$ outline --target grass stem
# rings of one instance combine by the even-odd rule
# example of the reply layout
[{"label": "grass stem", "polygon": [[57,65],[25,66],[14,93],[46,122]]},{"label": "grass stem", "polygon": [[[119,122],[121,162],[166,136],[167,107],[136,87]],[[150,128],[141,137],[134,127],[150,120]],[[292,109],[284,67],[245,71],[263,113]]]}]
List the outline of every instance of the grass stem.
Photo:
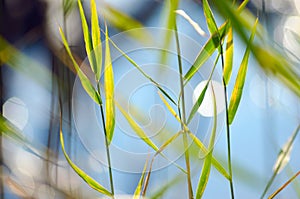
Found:
[{"label": "grass stem", "polygon": [[[223,83],[225,103],[226,121],[226,128],[227,144],[228,162],[228,166],[230,178],[229,182],[230,184],[230,188],[231,198],[234,199],[234,194],[233,177],[232,171],[231,156],[231,150],[230,133],[229,121],[228,112],[228,101],[227,97],[228,95],[227,91],[227,87],[223,74]],[[221,55],[222,69],[224,72],[224,60],[222,43],[220,43],[220,47],[221,51],[220,50]]]},{"label": "grass stem", "polygon": [[[112,196],[113,199],[114,197],[114,188],[113,179],[112,170],[110,154],[109,146],[107,138],[107,135],[105,122],[103,106],[104,105],[100,104],[101,117],[103,129],[104,134],[105,138],[105,142],[106,152],[108,164],[109,174],[110,184]],[[100,87],[98,82],[97,87],[99,93],[100,95]]]},{"label": "grass stem", "polygon": [[[187,124],[186,123],[185,103],[184,92],[184,85],[183,78],[182,65],[180,47],[178,34],[176,21],[174,26],[176,42],[177,53],[178,63],[180,79],[181,99],[181,110],[182,122],[181,127],[184,133],[183,134],[183,141],[185,153],[185,159],[187,172],[188,190],[189,197],[190,199],[194,198],[193,195],[192,184],[191,179],[190,162],[188,146],[187,133],[185,129],[183,124]],[[180,104],[177,105],[180,106]]]}]

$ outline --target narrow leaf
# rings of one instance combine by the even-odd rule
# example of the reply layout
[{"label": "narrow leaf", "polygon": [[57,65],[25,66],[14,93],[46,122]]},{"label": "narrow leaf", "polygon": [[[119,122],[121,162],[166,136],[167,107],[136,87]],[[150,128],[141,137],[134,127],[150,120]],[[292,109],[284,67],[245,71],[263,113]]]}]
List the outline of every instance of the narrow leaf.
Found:
[{"label": "narrow leaf", "polygon": [[191,18],[184,10],[176,10],[177,15],[178,14],[188,21],[196,31],[198,33],[202,36],[207,36],[203,29],[200,27],[198,23],[197,23],[193,20]]},{"label": "narrow leaf", "polygon": [[61,127],[60,128],[60,140],[62,149],[65,157],[69,164],[76,173],[92,188],[99,192],[108,196],[112,196],[112,194],[100,184],[88,175],[82,170],[72,162],[65,150],[64,141],[63,135]]},{"label": "narrow leaf", "polygon": [[252,41],[253,41],[256,30],[256,27],[258,20],[256,20],[255,24],[253,29],[243,58],[239,69],[238,74],[236,78],[235,85],[231,96],[230,101],[228,112],[229,125],[230,124],[233,122],[233,121],[240,102],[242,94],[248,66],[248,62],[250,53],[250,48]]},{"label": "narrow leaf", "polygon": [[210,82],[216,66],[220,55],[219,53],[214,64],[213,68],[205,86],[203,89],[196,102],[193,106],[188,118],[187,123],[188,125],[192,119],[201,105],[204,99],[209,83]]},{"label": "narrow leaf", "polygon": [[145,175],[148,163],[148,160],[147,160],[144,166],[141,177],[135,190],[134,194],[133,199],[139,199],[141,194],[143,182],[144,182]]},{"label": "narrow leaf", "polygon": [[[215,46],[214,43],[220,43],[220,41],[216,41],[216,40],[212,35],[209,39],[198,54],[196,59],[191,67],[184,77],[186,85],[188,82],[193,76],[209,58],[213,53],[218,46]],[[225,36],[227,35],[230,28],[230,25],[228,21],[225,21],[218,30],[219,34],[219,39],[222,41]],[[236,12],[238,16],[241,12],[245,7],[249,1],[250,0],[245,0],[238,8]],[[220,1],[218,2],[223,3],[223,1]]]},{"label": "narrow leaf", "polygon": [[115,104],[118,108],[129,124],[136,134],[148,145],[156,151],[160,150],[158,148],[151,140],[139,125],[135,122],[133,118],[131,118],[129,114],[128,114],[116,101]]},{"label": "narrow leaf", "polygon": [[[217,47],[216,47],[214,43],[215,43],[213,36],[212,35],[203,47],[197,56],[196,59],[191,67],[184,77],[186,85],[188,82],[193,76],[203,65],[211,56],[214,52]],[[228,33],[229,27],[228,23],[226,21],[219,29],[220,38],[223,39],[226,34]],[[220,43],[220,41],[217,41],[217,43]]]},{"label": "narrow leaf", "polygon": [[209,178],[211,168],[213,153],[213,148],[215,141],[216,132],[217,124],[217,108],[215,95],[213,87],[213,84],[209,84],[212,86],[213,99],[214,109],[214,118],[212,131],[209,144],[209,152],[204,161],[204,164],[202,168],[201,174],[197,188],[196,195],[196,199],[201,198],[202,198],[204,192],[206,188],[207,183]]},{"label": "narrow leaf", "polygon": [[223,77],[226,85],[228,85],[232,73],[233,61],[233,53],[234,49],[233,38],[233,31],[232,26],[229,30],[226,44],[225,61],[224,66]]},{"label": "narrow leaf", "polygon": [[63,43],[68,54],[72,61],[76,71],[80,79],[82,85],[85,90],[90,97],[98,104],[102,104],[102,101],[99,94],[95,89],[89,80],[86,76],[82,71],[75,60],[72,54],[66,39],[64,34],[61,28],[59,28],[60,34],[62,38]]},{"label": "narrow leaf", "polygon": [[107,25],[106,28],[106,35],[105,33],[106,38],[105,42],[106,48],[105,55],[105,59],[104,80],[104,85],[105,95],[106,101],[105,99],[106,115],[106,130],[108,142],[110,144],[112,140],[114,131],[115,123],[115,115],[114,94],[114,77],[112,64],[111,60],[109,43],[108,38],[108,34]]},{"label": "narrow leaf", "polygon": [[63,0],[63,12],[64,16],[68,16],[69,14],[75,6],[75,1],[73,0]]},{"label": "narrow leaf", "polygon": [[101,38],[101,34],[99,25],[98,18],[97,10],[95,0],[91,0],[91,26],[92,40],[92,44],[94,52],[95,62],[92,63],[92,69],[95,74],[96,78],[96,81],[99,81],[101,73],[102,59],[102,51]]},{"label": "narrow leaf", "polygon": [[94,73],[94,69],[93,66],[95,65],[95,61],[92,55],[91,54],[93,50],[92,42],[88,26],[85,15],[84,10],[82,5],[81,0],[78,0],[78,5],[80,14],[82,29],[84,38],[86,53],[88,57],[91,67]]}]

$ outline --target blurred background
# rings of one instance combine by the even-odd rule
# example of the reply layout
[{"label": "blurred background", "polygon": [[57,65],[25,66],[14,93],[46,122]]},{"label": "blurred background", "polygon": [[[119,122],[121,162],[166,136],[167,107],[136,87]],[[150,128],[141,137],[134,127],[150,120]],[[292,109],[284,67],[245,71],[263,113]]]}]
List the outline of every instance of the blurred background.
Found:
[{"label": "blurred background", "polygon": [[[0,103],[1,110],[0,173],[1,177],[0,188],[1,197],[10,199],[19,198],[102,198],[103,196],[92,189],[71,169],[62,153],[59,140],[59,120],[60,116],[59,99],[62,103],[63,127],[67,151],[73,161],[95,179],[105,186],[109,187],[108,171],[101,157],[105,155],[102,137],[97,134],[100,125],[93,125],[95,107],[85,104],[87,99],[75,76],[74,71],[65,57],[58,29],[60,25],[63,29],[76,59],[82,61],[86,58],[77,1],[53,0],[0,0]],[[273,168],[280,151],[300,123],[300,107],[299,98],[291,91],[275,78],[266,75],[254,59],[250,58],[248,71],[241,104],[231,129],[231,142],[233,174],[236,198],[259,198],[264,190],[273,173]],[[284,57],[294,63],[295,68],[299,73],[300,53],[300,0],[250,0],[247,7],[253,14],[259,16],[260,21],[266,30],[268,40],[274,48],[280,49]],[[110,36],[135,28],[148,27],[166,28],[167,9],[168,3],[162,0],[96,0],[100,17],[105,18],[108,23]],[[115,188],[119,198],[131,197],[139,180],[148,148],[131,136],[130,129],[122,124],[116,130],[113,143],[117,150],[113,154],[113,160]],[[155,104],[159,98],[153,87],[148,90],[137,90],[133,96],[128,96],[128,101],[150,115],[138,120],[140,125],[146,128],[148,123],[154,123],[154,128],[159,128],[161,120],[157,115],[170,122],[172,115],[161,114],[159,108],[150,113],[151,104]],[[299,151],[300,151],[299,137],[296,136],[287,166],[276,177],[269,190],[267,196],[278,188],[300,169]],[[207,189],[202,198],[230,198],[228,181],[214,169],[212,169]],[[153,172],[150,185],[153,195],[165,184],[172,181],[174,176],[182,176],[173,164]],[[183,10],[209,34],[202,9],[201,0],[182,0],[178,8]],[[227,169],[227,145],[224,124],[224,110],[219,115],[218,136],[214,151],[215,156]],[[197,44],[195,49],[200,50],[208,38],[197,33],[187,20],[177,15],[177,24],[180,34]],[[122,81],[134,81],[130,75],[130,67],[124,66],[126,61],[115,59],[114,69],[120,92],[122,91]],[[235,45],[232,78],[236,77],[244,53],[245,47],[238,34],[234,34]],[[170,189],[166,189],[162,198],[188,198],[185,177]],[[277,198],[300,198],[300,181],[296,178]],[[139,163],[124,159],[118,150],[123,149],[131,154],[137,151],[144,156]],[[5,132],[12,130],[20,132],[25,143],[17,137],[6,136]],[[129,40],[116,38],[120,47],[134,45]],[[133,54],[136,61],[149,64],[143,55]],[[200,77],[191,84],[192,91],[206,77]],[[204,122],[201,128],[211,125],[211,117],[202,117]],[[198,183],[200,168],[193,176],[193,187]],[[83,2],[89,22],[89,0]],[[219,26],[225,20],[214,11]],[[172,64],[178,57],[170,55],[168,64]],[[195,157],[200,160],[193,168],[201,167],[202,157]],[[235,81],[231,81],[228,88],[231,93]],[[128,137],[117,136],[128,132]],[[128,169],[138,165],[134,172]],[[99,26],[104,27],[102,18]],[[132,24],[126,17],[135,21]],[[183,163],[179,157],[177,163]],[[129,73],[129,77],[121,76]]]}]

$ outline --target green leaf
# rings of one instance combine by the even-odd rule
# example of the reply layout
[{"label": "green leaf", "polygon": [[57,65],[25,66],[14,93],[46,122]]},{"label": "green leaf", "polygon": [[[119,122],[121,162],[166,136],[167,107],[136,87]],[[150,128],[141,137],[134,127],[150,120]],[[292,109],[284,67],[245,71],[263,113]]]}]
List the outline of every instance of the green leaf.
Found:
[{"label": "green leaf", "polygon": [[201,174],[197,188],[196,195],[196,199],[202,198],[204,192],[209,178],[211,168],[213,153],[213,149],[215,141],[217,125],[217,108],[215,95],[213,87],[213,83],[212,85],[211,83],[213,96],[214,114],[214,118],[212,131],[209,144],[209,152],[204,161],[204,164],[202,168]]},{"label": "green leaf", "polygon": [[100,184],[88,175],[82,170],[72,162],[65,150],[64,141],[63,135],[61,127],[60,128],[60,140],[62,149],[65,157],[69,164],[76,173],[92,188],[99,192],[108,196],[112,196],[112,193],[111,193]]},{"label": "green leaf", "polygon": [[91,26],[92,40],[92,44],[94,52],[95,62],[92,63],[92,69],[95,74],[96,78],[96,81],[99,81],[101,73],[102,59],[102,51],[101,38],[101,34],[99,25],[98,18],[97,10],[95,0],[91,0]]},{"label": "green leaf", "polygon": [[233,31],[232,26],[229,30],[226,44],[225,61],[224,66],[223,77],[226,85],[228,85],[232,73],[233,61],[233,53],[234,49],[233,36]]},{"label": "green leaf", "polygon": [[63,0],[63,10],[64,16],[68,16],[69,14],[75,6],[75,1],[73,0]]},{"label": "green leaf", "polygon": [[209,83],[210,82],[216,66],[219,58],[220,56],[220,55],[219,53],[214,64],[213,68],[205,86],[203,89],[196,102],[193,106],[188,118],[187,123],[188,125],[192,119],[201,105],[204,99]]},{"label": "green leaf", "polygon": [[95,65],[95,61],[92,55],[91,54],[93,50],[92,42],[88,26],[85,15],[82,5],[81,0],[78,0],[78,5],[80,14],[82,29],[84,38],[86,53],[88,57],[92,70],[94,71],[93,66]]},{"label": "green leaf", "polygon": [[123,56],[135,67],[139,70],[140,73],[152,83],[167,97],[173,104],[177,105],[176,103],[168,93],[161,87],[159,83],[158,83],[154,80],[147,74],[143,71],[141,67],[131,58],[123,51],[109,38],[109,40],[112,44],[122,55]]},{"label": "green leaf", "polygon": [[82,85],[85,90],[90,97],[98,104],[102,104],[102,101],[99,94],[95,89],[89,80],[86,76],[82,71],[75,60],[72,54],[67,41],[63,32],[61,28],[59,28],[60,33],[63,43],[68,54],[72,61],[76,71],[80,79]]},{"label": "green leaf", "polygon": [[129,124],[136,134],[148,145],[156,151],[160,150],[158,148],[151,140],[139,125],[135,122],[133,118],[131,118],[129,114],[128,114],[116,101],[115,104],[118,108]]},{"label": "green leaf", "polygon": [[108,38],[108,33],[107,26],[105,27],[106,31],[106,35],[105,33],[106,38],[105,43],[106,47],[105,58],[104,79],[104,85],[105,95],[106,101],[105,99],[106,115],[106,130],[108,142],[108,144],[110,144],[112,140],[114,131],[115,123],[115,115],[114,94],[114,77],[112,64],[111,60],[109,43]]},{"label": "green leaf", "polygon": [[[104,5],[101,11],[104,16],[105,19],[114,27],[129,34],[129,36],[133,37],[133,38],[142,42],[148,41],[147,39],[151,38],[150,34],[145,30],[143,24],[125,13],[121,12],[118,10],[112,7],[108,4],[104,4]],[[138,31],[131,31],[127,32],[125,31],[132,30],[133,29],[141,29]]]},{"label": "green leaf", "polygon": [[[203,47],[198,55],[195,61],[189,70],[184,77],[185,81],[185,84],[189,83],[188,82],[193,76],[209,58],[213,53],[218,46],[213,45],[216,43],[220,44],[220,40],[222,41],[223,39],[227,34],[231,26],[230,25],[227,20],[226,22],[224,22],[218,30],[219,34],[219,41],[215,41],[217,40],[212,35]],[[238,8],[236,12],[237,16],[238,16],[245,7],[249,0],[245,0]],[[218,3],[225,3],[222,1],[218,1]]]},{"label": "green leaf", "polygon": [[148,160],[147,160],[144,166],[141,177],[135,190],[134,194],[133,199],[139,199],[141,194],[143,182],[144,182],[145,175],[148,163]]},{"label": "green leaf", "polygon": [[[207,25],[212,37],[212,39],[216,48],[217,48],[220,47],[220,41],[219,36],[218,27],[217,25],[213,14],[207,0],[203,0],[203,9],[206,20]],[[219,48],[219,52],[221,49]]]},{"label": "green leaf", "polygon": [[[217,47],[216,48],[214,38],[212,35],[203,47],[197,56],[195,61],[189,70],[184,77],[185,81],[185,84],[189,83],[188,82],[193,76],[201,67],[211,56],[214,52]],[[228,33],[229,27],[228,23],[226,21],[219,29],[220,38],[223,39],[226,34]],[[220,43],[220,41],[217,41],[217,43]]]},{"label": "green leaf", "polygon": [[254,36],[256,32],[256,27],[258,20],[258,18],[255,23],[249,40],[248,43],[245,53],[240,66],[237,77],[236,78],[235,85],[231,96],[230,101],[228,112],[228,117],[229,123],[230,125],[233,121],[240,102],[242,94],[248,66],[248,63],[250,52],[251,43],[253,42]]}]

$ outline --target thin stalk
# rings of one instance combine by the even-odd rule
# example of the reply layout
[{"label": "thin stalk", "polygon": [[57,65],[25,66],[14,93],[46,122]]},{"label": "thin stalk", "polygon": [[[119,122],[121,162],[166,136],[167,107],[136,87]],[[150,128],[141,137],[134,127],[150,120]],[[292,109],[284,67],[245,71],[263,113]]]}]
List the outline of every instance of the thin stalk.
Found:
[{"label": "thin stalk", "polygon": [[[189,153],[188,146],[187,134],[186,129],[185,129],[183,124],[186,124],[186,117],[185,106],[184,87],[183,76],[182,67],[181,56],[179,40],[178,35],[177,26],[176,21],[174,26],[176,42],[177,53],[178,63],[180,79],[181,99],[181,108],[182,110],[180,111],[182,118],[183,125],[181,122],[181,128],[184,133],[183,134],[183,141],[185,153],[185,159],[187,172],[188,190],[189,198],[192,199],[194,198],[193,194],[191,178],[190,163]],[[179,103],[178,106],[180,106]]]},{"label": "thin stalk", "polygon": [[[108,164],[109,173],[110,183],[111,188],[112,198],[114,198],[114,188],[113,181],[112,170],[110,154],[109,146],[107,138],[107,135],[105,121],[104,114],[103,105],[102,103],[98,106],[100,106],[101,116],[102,123],[104,135],[105,135],[105,142],[106,152]],[[98,82],[97,87],[99,93],[100,95],[100,87]]]},{"label": "thin stalk", "polygon": [[[230,178],[229,182],[230,184],[230,188],[231,198],[234,199],[234,189],[232,177],[233,176],[232,173],[231,155],[231,151],[230,134],[229,120],[228,113],[228,101],[227,97],[228,95],[227,91],[227,87],[223,74],[223,84],[225,100],[225,104],[226,120],[226,126],[227,144],[228,162],[228,166]],[[222,69],[224,72],[224,63],[223,48],[221,42],[220,44],[221,54]]]},{"label": "thin stalk", "polygon": [[[4,198],[4,194],[3,177],[3,167],[4,163],[3,161],[2,144],[2,132],[0,135],[0,177],[1,175],[0,184],[0,197],[3,198]],[[3,111],[4,95],[4,90],[3,77],[2,73],[3,67],[0,66],[0,113],[2,117],[3,115]]]}]

